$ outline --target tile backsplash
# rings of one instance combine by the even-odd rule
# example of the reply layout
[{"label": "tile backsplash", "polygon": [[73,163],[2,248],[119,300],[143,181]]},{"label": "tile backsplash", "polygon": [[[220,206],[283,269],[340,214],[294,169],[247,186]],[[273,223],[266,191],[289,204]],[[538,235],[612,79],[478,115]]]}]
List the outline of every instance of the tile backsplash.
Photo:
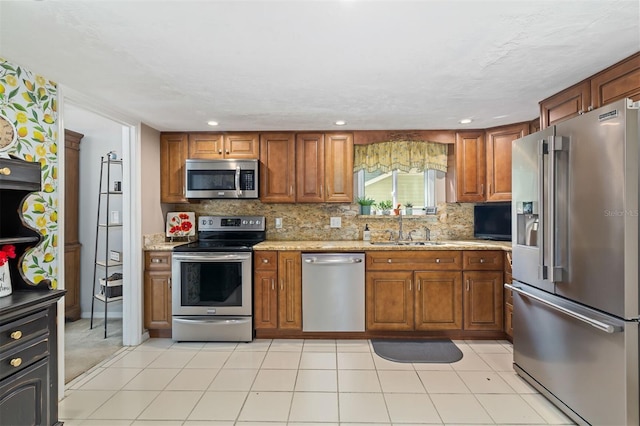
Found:
[{"label": "tile backsplash", "polygon": [[[362,240],[362,231],[367,223],[374,241],[389,238],[387,230],[398,231],[398,216],[359,215],[359,206],[354,204],[316,203],[282,204],[263,203],[258,200],[203,200],[198,203],[172,205],[171,208],[182,211],[194,211],[196,216],[207,215],[252,215],[265,216],[266,222],[267,239],[283,241],[320,240]],[[473,238],[473,203],[440,203],[436,215],[423,215],[403,216],[403,228],[405,236],[411,231],[414,239],[423,239],[425,226],[429,228],[432,240],[461,240]],[[341,228],[330,228],[330,217],[341,217]],[[276,218],[282,218],[282,228],[275,229]]]}]

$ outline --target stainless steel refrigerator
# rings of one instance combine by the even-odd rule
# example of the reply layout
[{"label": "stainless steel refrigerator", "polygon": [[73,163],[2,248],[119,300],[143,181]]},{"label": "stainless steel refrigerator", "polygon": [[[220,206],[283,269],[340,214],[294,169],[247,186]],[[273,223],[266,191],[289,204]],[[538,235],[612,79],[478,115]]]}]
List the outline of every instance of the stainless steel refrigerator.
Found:
[{"label": "stainless steel refrigerator", "polygon": [[622,100],[512,142],[513,199],[512,203],[513,267],[513,289],[513,331],[514,367],[519,374],[578,423],[598,425],[640,425],[639,359],[638,210],[639,188],[639,104]]}]

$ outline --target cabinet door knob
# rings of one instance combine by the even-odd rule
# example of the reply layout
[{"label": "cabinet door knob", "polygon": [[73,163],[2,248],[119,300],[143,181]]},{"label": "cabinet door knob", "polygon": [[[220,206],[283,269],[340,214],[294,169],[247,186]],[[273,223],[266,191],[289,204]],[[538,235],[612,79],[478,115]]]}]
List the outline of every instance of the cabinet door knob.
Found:
[{"label": "cabinet door knob", "polygon": [[222,150],[219,150],[218,153],[221,154],[222,154]]},{"label": "cabinet door knob", "polygon": [[435,261],[436,263],[440,263],[440,258],[436,258]]},{"label": "cabinet door knob", "polygon": [[264,259],[263,257],[262,262],[266,264],[267,263],[269,263],[269,260],[265,258]]},{"label": "cabinet door knob", "polygon": [[11,359],[10,364],[11,366],[15,367],[19,367],[22,363],[22,359],[20,358],[13,358],[15,359]]},{"label": "cabinet door knob", "polygon": [[11,174],[11,169],[7,167],[3,167],[5,168],[0,168],[0,175],[7,175],[7,176]]},{"label": "cabinet door knob", "polygon": [[22,337],[23,334],[22,333],[20,330],[19,330],[12,332],[10,335],[11,339],[18,340]]}]

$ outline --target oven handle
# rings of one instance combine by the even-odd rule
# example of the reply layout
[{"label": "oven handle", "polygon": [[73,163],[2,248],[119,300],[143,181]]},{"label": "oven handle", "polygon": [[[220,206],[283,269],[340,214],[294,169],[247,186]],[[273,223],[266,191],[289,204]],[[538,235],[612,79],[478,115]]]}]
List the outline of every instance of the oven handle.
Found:
[{"label": "oven handle", "polygon": [[233,254],[208,253],[196,254],[179,254],[173,253],[173,260],[184,261],[191,261],[210,262],[217,261],[240,260],[249,260],[251,257],[251,253]]}]

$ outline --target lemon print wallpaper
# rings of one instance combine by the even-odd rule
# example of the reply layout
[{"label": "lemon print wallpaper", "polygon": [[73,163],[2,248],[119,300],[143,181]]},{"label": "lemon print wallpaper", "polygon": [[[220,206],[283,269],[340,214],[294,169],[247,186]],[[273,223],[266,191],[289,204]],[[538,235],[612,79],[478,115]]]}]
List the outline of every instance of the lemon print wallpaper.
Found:
[{"label": "lemon print wallpaper", "polygon": [[27,225],[38,231],[43,237],[41,243],[25,253],[22,264],[22,272],[27,281],[37,284],[44,280],[50,280],[50,288],[57,288],[58,272],[58,140],[57,84],[48,80],[0,57],[0,113],[12,121],[18,131],[18,142],[8,154],[30,162],[37,162],[41,163],[42,191],[29,194],[22,207],[23,217]]}]

